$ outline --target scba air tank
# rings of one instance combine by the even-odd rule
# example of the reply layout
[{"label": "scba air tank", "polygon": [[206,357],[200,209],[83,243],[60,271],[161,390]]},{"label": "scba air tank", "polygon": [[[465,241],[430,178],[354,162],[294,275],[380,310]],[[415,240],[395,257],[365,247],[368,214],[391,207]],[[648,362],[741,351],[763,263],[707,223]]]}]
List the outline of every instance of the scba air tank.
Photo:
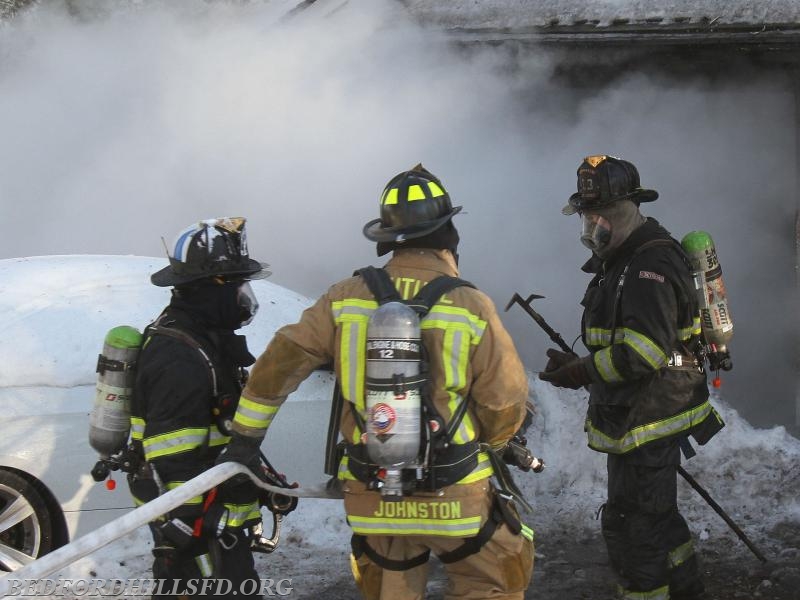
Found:
[{"label": "scba air tank", "polygon": [[733,335],[733,321],[728,304],[726,291],[722,276],[722,271],[717,255],[714,243],[710,235],[703,231],[694,231],[684,236],[681,244],[691,260],[694,272],[695,284],[700,302],[701,320],[701,327],[707,344],[715,346],[715,351],[724,352]]},{"label": "scba air tank", "polygon": [[367,330],[366,376],[365,387],[367,415],[367,450],[371,461],[387,471],[383,491],[384,495],[401,495],[399,469],[418,466],[421,437],[421,370],[422,346],[419,320],[415,311],[401,302],[389,302],[380,306],[370,318]]},{"label": "scba air tank", "polygon": [[119,326],[110,330],[105,337],[102,354],[98,358],[97,371],[98,375],[94,405],[90,416],[89,437],[90,445],[100,454],[101,458],[107,458],[122,449],[126,444],[130,427],[130,398],[133,388],[135,376],[135,367],[142,342],[142,334],[135,328],[128,326]]}]

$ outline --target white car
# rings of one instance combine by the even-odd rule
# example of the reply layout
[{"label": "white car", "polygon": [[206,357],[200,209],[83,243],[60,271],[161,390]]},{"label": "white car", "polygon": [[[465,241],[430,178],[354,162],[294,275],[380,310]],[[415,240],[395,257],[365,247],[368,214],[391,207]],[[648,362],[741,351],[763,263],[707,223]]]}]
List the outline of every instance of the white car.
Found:
[{"label": "white car", "polygon": [[[111,472],[117,486],[112,491],[89,475],[99,456],[88,444],[88,426],[95,393],[95,368],[106,332],[116,325],[130,325],[141,329],[156,317],[169,300],[169,290],[151,285],[148,276],[166,264],[166,259],[114,256],[58,256],[0,260],[0,498],[0,570],[11,571],[129,511],[133,505],[122,472]],[[329,372],[317,372],[294,393],[275,419],[263,449],[273,465],[290,479],[306,485],[323,481],[324,440],[319,434],[328,418],[333,379]],[[250,351],[257,357],[278,327],[297,320],[310,300],[266,280],[251,282],[261,307],[253,323],[239,332],[247,335]],[[297,435],[303,430],[317,433],[309,436]]]}]

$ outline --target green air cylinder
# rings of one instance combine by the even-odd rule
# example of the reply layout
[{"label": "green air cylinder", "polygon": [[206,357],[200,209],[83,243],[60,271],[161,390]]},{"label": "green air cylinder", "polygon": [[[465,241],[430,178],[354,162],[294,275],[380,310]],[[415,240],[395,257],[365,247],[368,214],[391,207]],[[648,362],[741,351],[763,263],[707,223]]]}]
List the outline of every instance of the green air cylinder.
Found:
[{"label": "green air cylinder", "polygon": [[119,326],[111,329],[105,337],[102,354],[98,358],[97,371],[98,375],[94,405],[90,416],[89,443],[104,459],[122,449],[127,442],[130,426],[130,400],[135,378],[135,366],[144,336],[135,328],[128,326]]},{"label": "green air cylinder", "polygon": [[700,305],[702,331],[707,344],[715,346],[717,351],[724,352],[733,334],[733,322],[728,304],[726,291],[722,276],[722,270],[717,257],[715,246],[709,233],[702,231],[692,231],[682,238],[681,244],[691,260],[697,294]]}]

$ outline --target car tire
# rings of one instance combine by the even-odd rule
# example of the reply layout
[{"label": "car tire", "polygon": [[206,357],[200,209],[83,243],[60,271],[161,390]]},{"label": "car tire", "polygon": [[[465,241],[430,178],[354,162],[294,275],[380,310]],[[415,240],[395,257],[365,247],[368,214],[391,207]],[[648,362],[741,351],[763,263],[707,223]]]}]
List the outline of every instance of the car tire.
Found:
[{"label": "car tire", "polygon": [[0,571],[14,571],[52,550],[54,532],[53,521],[46,501],[34,482],[12,471],[0,470]]}]

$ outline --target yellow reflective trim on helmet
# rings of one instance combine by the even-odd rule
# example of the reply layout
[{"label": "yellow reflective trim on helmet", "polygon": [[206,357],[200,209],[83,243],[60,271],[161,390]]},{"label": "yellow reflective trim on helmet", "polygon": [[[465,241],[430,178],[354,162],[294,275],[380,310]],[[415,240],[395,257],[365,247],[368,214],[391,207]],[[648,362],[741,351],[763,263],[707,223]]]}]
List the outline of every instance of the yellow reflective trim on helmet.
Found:
[{"label": "yellow reflective trim on helmet", "polygon": [[393,205],[398,203],[398,192],[397,188],[391,188],[393,189],[386,190],[382,199],[382,205]]},{"label": "yellow reflective trim on helmet", "polygon": [[445,195],[445,193],[439,185],[432,181],[431,180],[428,184],[429,189],[433,198],[439,197]]},{"label": "yellow reflective trim on helmet", "polygon": [[424,200],[425,196],[424,192],[421,186],[417,184],[409,185],[407,192],[407,201],[412,202],[410,201]]}]

